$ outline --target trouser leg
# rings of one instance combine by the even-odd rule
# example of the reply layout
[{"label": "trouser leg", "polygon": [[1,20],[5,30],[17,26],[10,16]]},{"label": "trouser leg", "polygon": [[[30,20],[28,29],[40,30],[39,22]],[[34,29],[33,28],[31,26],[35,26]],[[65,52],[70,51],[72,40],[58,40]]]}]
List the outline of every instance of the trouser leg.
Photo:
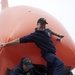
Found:
[{"label": "trouser leg", "polygon": [[57,58],[54,64],[54,66],[55,66],[53,70],[54,70],[53,75],[64,75],[64,64],[61,60]]},{"label": "trouser leg", "polygon": [[64,71],[64,65],[62,61],[55,55],[50,53],[48,53],[44,58],[47,62],[48,71],[47,74],[50,75],[63,75]]}]

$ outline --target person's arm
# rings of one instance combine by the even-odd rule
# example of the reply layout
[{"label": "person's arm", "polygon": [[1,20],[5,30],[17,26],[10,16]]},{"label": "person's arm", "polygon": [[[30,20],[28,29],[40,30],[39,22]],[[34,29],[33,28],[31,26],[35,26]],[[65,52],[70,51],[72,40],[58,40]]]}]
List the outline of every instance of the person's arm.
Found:
[{"label": "person's arm", "polygon": [[34,42],[33,35],[34,34],[30,34],[30,35],[22,37],[23,38],[19,38],[9,42],[0,44],[0,48],[11,45],[17,44],[30,42]]},{"label": "person's arm", "polygon": [[20,43],[25,43],[30,42],[34,42],[34,33],[31,33],[30,35],[22,37],[21,39],[20,37]]},{"label": "person's arm", "polygon": [[20,71],[17,71],[13,74],[16,75],[23,75],[25,74],[18,72]]},{"label": "person's arm", "polygon": [[15,70],[11,70],[10,73],[10,75],[25,75],[23,73],[18,70],[13,71]]},{"label": "person's arm", "polygon": [[19,38],[12,41],[5,43],[0,44],[0,48],[11,45],[18,44],[20,43],[20,39]]},{"label": "person's arm", "polygon": [[56,33],[52,31],[51,30],[51,34],[61,38],[65,37],[64,36]]},{"label": "person's arm", "polygon": [[6,43],[6,46],[15,44],[19,44],[20,42],[20,38],[19,38],[17,39],[16,39],[12,41]]},{"label": "person's arm", "polygon": [[32,68],[30,74],[30,75],[34,75],[34,72]]}]

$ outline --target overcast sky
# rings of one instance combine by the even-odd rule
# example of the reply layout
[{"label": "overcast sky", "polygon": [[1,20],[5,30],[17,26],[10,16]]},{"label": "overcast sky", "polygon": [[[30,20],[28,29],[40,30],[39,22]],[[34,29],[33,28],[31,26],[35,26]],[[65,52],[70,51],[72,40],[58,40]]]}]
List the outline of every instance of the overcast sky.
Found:
[{"label": "overcast sky", "polygon": [[20,5],[26,5],[35,7],[43,9],[43,10],[48,12],[49,13],[61,22],[64,26],[71,36],[74,42],[75,42],[75,0],[7,0],[9,1],[9,5],[10,7]]}]

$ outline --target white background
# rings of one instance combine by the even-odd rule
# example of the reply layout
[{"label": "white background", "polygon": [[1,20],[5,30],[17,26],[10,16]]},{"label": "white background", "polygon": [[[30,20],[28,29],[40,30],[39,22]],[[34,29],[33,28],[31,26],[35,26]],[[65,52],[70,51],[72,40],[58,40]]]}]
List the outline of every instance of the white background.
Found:
[{"label": "white background", "polygon": [[[7,0],[9,1],[9,5],[10,7],[20,5],[26,5],[35,7],[45,10],[43,11],[47,11],[49,13],[61,22],[64,26],[71,36],[71,37],[73,40],[75,44],[75,0]],[[73,70],[74,75],[75,74],[75,70]]]}]

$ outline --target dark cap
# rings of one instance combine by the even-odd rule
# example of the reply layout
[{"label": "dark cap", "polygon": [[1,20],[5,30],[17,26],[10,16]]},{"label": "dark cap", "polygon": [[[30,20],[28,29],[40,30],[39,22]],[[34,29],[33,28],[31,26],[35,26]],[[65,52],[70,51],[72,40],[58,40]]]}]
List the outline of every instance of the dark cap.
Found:
[{"label": "dark cap", "polygon": [[26,67],[30,69],[31,68],[33,68],[32,62],[29,58],[25,58],[24,60],[23,58],[23,63]]},{"label": "dark cap", "polygon": [[38,19],[37,23],[43,23],[48,24],[45,18],[42,18]]}]

